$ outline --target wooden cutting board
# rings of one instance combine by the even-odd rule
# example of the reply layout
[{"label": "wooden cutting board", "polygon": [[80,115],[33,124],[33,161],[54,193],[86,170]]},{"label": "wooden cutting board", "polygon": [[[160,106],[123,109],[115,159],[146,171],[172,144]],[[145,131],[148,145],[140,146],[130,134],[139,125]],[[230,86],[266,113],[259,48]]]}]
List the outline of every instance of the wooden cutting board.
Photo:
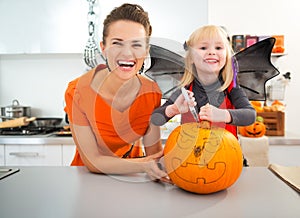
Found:
[{"label": "wooden cutting board", "polygon": [[276,164],[270,164],[268,168],[283,181],[288,185],[300,193],[300,166],[283,166]]}]

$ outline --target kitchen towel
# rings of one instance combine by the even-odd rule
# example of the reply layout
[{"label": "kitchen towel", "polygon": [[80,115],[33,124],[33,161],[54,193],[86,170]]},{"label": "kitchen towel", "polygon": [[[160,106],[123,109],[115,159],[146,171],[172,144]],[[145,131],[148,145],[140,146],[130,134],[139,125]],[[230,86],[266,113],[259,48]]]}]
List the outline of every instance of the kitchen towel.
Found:
[{"label": "kitchen towel", "polygon": [[254,138],[244,137],[239,135],[239,140],[243,153],[244,157],[246,158],[247,162],[250,167],[267,167],[269,164],[269,142],[268,137],[264,136],[258,138]]},{"label": "kitchen towel", "polygon": [[270,164],[268,168],[277,176],[287,184],[298,192],[300,193],[300,166],[283,166],[276,164]]}]

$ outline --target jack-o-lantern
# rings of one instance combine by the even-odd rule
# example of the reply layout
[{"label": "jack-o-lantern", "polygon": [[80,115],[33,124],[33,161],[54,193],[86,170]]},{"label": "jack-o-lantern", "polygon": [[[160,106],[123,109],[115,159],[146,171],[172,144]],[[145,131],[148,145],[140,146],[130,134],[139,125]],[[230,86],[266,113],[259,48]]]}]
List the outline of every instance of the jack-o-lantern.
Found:
[{"label": "jack-o-lantern", "polygon": [[256,121],[252,124],[248,126],[240,126],[239,128],[239,132],[241,136],[247,137],[256,138],[264,136],[266,132],[266,127],[264,123],[263,122],[263,118],[261,116],[257,116]]},{"label": "jack-o-lantern", "polygon": [[196,123],[186,123],[179,126],[171,132],[165,144],[164,151],[165,168],[170,178],[178,187],[191,192],[202,194],[207,194],[223,190],[234,184],[239,177],[243,167],[243,160],[242,151],[239,142],[233,134],[223,128],[217,127],[210,127],[210,123],[206,121],[202,121],[200,124]]}]

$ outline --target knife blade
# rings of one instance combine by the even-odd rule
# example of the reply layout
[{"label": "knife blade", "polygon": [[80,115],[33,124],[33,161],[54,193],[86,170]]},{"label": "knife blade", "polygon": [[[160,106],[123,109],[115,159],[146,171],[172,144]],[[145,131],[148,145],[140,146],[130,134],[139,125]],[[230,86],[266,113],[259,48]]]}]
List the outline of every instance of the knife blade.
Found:
[{"label": "knife blade", "polygon": [[[197,111],[195,107],[191,106],[188,104],[189,105],[189,109],[191,112],[193,116],[193,117],[197,123],[200,123],[200,121]],[[186,101],[189,102],[191,100],[186,89],[183,87],[181,87],[181,91]]]}]

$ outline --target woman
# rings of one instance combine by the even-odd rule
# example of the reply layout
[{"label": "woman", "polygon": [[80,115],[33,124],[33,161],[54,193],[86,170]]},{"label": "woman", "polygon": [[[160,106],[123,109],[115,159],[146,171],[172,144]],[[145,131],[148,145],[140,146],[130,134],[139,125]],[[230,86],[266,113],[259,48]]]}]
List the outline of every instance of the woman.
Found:
[{"label": "woman", "polygon": [[180,113],[182,123],[195,121],[192,115],[189,111],[188,104],[191,106],[197,106],[199,119],[211,121],[212,125],[217,125],[225,128],[237,137],[237,126],[247,126],[254,122],[256,118],[256,113],[249,101],[242,88],[236,82],[232,57],[232,52],[229,40],[227,34],[222,27],[212,25],[208,25],[195,30],[191,35],[185,46],[187,52],[185,62],[185,71],[181,83],[182,86],[189,90],[190,101],[186,102],[181,94],[180,90],[176,91],[165,104],[155,110],[152,116],[152,122],[156,125],[162,125],[174,116]]},{"label": "woman", "polygon": [[[68,114],[73,137],[77,147],[76,155],[71,165],[84,165],[93,173],[120,174],[146,172],[152,180],[166,180],[167,174],[158,167],[157,163],[163,154],[160,138],[160,128],[149,123],[151,114],[156,107],[160,106],[161,93],[156,83],[140,75],[139,72],[143,66],[143,62],[149,51],[149,40],[152,30],[147,13],[141,6],[134,4],[124,4],[110,12],[104,21],[103,40],[100,44],[103,56],[106,60],[106,65],[101,65],[69,83],[65,96],[66,104],[65,110]],[[145,148],[141,147],[140,139]]]}]

